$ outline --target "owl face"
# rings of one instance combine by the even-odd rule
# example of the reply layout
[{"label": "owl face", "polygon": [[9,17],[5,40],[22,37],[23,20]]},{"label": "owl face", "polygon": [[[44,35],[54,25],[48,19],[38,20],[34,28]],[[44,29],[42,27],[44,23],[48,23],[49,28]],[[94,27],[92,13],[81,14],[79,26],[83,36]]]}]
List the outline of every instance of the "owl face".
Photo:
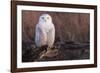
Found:
[{"label": "owl face", "polygon": [[45,23],[49,23],[52,22],[52,19],[50,15],[48,14],[42,14],[39,19],[39,22]]}]

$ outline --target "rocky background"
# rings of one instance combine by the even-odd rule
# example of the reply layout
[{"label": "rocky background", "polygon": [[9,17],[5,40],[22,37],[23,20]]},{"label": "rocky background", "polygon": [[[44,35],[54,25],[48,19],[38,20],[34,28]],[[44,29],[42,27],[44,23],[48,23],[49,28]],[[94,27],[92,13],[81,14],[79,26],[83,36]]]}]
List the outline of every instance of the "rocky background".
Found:
[{"label": "rocky background", "polygon": [[[47,61],[64,60],[76,60],[89,59],[89,53],[90,55],[89,48],[89,39],[90,41],[89,37],[90,33],[89,28],[90,23],[89,20],[90,20],[89,18],[89,14],[87,13],[73,13],[57,12],[51,12],[37,11],[33,11],[23,10],[22,13],[22,62],[26,62],[39,61]],[[45,53],[45,49],[41,48],[36,48],[35,45],[34,41],[35,33],[35,27],[38,22],[39,18],[40,15],[44,13],[47,13],[51,15],[53,22],[55,26],[56,35],[55,38],[55,42],[53,46],[52,45],[52,50],[46,54]],[[43,57],[40,56],[43,55]]]}]

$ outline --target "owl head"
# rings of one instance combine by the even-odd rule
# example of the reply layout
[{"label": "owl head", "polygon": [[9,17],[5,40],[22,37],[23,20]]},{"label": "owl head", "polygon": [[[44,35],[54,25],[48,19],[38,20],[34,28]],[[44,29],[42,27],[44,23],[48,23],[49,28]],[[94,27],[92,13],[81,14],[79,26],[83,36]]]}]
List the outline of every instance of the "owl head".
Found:
[{"label": "owl head", "polygon": [[39,22],[46,23],[51,23],[52,21],[52,19],[50,15],[48,14],[42,14],[39,19]]}]

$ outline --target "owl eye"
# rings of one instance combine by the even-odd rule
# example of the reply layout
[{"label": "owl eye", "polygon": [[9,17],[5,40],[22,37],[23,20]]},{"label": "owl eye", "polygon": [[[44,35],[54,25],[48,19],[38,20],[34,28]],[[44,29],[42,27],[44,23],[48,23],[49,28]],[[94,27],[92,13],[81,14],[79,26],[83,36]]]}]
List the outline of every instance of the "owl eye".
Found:
[{"label": "owl eye", "polygon": [[44,19],[44,17],[41,18]]},{"label": "owl eye", "polygon": [[46,18],[49,19],[49,17]]}]

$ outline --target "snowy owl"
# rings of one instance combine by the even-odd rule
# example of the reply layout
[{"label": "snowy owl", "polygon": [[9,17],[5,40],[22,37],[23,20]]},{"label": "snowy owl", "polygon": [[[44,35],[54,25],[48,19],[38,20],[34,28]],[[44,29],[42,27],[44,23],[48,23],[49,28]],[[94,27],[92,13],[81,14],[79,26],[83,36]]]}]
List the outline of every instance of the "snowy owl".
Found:
[{"label": "snowy owl", "polygon": [[54,42],[55,38],[55,29],[54,25],[52,21],[52,17],[48,14],[42,14],[39,18],[38,24],[36,25],[35,34],[35,43],[37,47],[41,47],[47,45],[48,46],[46,50],[48,50],[48,48],[51,48]]}]

